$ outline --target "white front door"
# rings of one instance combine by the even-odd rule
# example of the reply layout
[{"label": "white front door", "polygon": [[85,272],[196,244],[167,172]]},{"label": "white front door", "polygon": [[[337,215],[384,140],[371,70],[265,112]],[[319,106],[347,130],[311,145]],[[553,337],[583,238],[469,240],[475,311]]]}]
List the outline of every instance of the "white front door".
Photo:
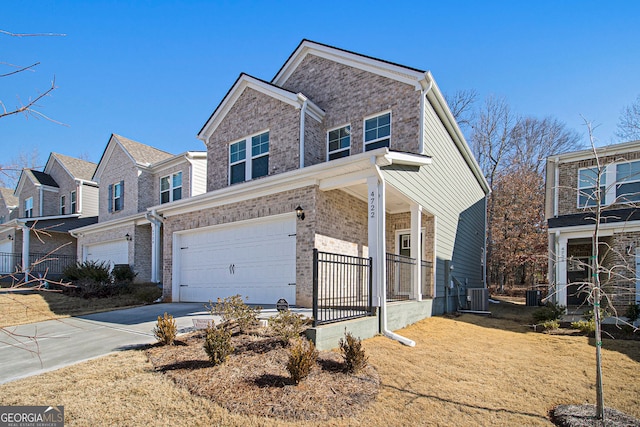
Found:
[{"label": "white front door", "polygon": [[0,274],[9,274],[15,271],[14,261],[20,261],[14,257],[13,250],[13,245],[11,240],[7,240],[0,243]]}]

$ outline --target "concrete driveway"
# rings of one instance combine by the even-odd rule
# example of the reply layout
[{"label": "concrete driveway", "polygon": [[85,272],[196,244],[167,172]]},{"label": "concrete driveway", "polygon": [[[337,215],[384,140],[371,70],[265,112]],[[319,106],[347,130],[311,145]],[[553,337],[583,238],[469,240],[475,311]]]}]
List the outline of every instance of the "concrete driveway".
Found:
[{"label": "concrete driveway", "polygon": [[[14,336],[0,332],[0,384],[21,378],[49,371],[114,352],[156,342],[152,332],[158,316],[167,312],[175,317],[179,332],[184,332],[193,328],[193,319],[213,319],[202,303],[164,303],[100,313],[77,317],[35,323],[7,328]],[[34,340],[25,337],[36,337]]]}]

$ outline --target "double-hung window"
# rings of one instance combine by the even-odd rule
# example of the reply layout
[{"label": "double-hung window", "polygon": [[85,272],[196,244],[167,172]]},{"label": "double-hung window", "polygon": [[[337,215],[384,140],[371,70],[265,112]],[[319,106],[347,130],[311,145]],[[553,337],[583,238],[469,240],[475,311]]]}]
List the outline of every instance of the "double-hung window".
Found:
[{"label": "double-hung window", "polygon": [[65,215],[66,213],[66,196],[62,195],[60,198],[60,213],[61,215]]},{"label": "double-hung window", "polygon": [[339,158],[350,156],[351,136],[351,129],[350,124],[342,127],[329,131],[327,135],[328,141],[328,152],[327,156],[328,160],[333,160]]},{"label": "double-hung window", "polygon": [[71,214],[75,214],[77,211],[77,195],[76,191],[72,191],[71,194]]},{"label": "double-hung window", "polygon": [[[246,181],[268,175],[269,167],[269,132],[266,132],[238,141],[230,145],[229,154],[229,183],[232,184]],[[248,152],[247,146],[250,146],[250,151]]]},{"label": "double-hung window", "polygon": [[368,151],[383,147],[390,147],[391,123],[391,113],[389,112],[365,120],[364,125],[364,151]]},{"label": "double-hung window", "polygon": [[24,209],[25,215],[23,215],[27,218],[33,217],[33,197],[28,197],[24,202]]},{"label": "double-hung window", "polygon": [[123,210],[124,206],[124,180],[114,184],[109,185],[108,192],[109,190],[108,212],[115,212]]},{"label": "double-hung window", "polygon": [[600,198],[600,204],[605,204],[606,192],[606,173],[600,173],[600,184],[599,193],[597,187],[598,167],[592,167],[590,168],[579,169],[578,178],[578,204],[580,208],[583,208],[596,206],[596,201]]},{"label": "double-hung window", "polygon": [[179,172],[160,178],[160,200],[161,204],[179,200],[182,198],[182,172]]},{"label": "double-hung window", "polygon": [[616,165],[616,203],[627,203],[640,201],[640,161],[633,161],[635,162],[620,163]]}]

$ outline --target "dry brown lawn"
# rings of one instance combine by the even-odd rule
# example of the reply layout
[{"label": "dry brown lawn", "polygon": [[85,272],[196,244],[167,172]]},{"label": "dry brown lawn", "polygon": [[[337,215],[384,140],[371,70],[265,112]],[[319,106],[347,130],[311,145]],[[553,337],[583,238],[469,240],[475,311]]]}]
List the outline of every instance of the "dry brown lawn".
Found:
[{"label": "dry brown lawn", "polygon": [[139,305],[153,301],[155,291],[155,298],[159,297],[161,293],[153,284],[134,284],[136,291],[131,293],[104,298],[95,298],[87,299],[80,297],[68,296],[58,292],[49,291],[4,293],[0,294],[0,327],[4,327],[82,315],[103,311]]},{"label": "dry brown lawn", "polygon": [[[319,422],[307,421],[292,422],[234,414],[202,397],[194,396],[163,374],[154,370],[144,351],[131,350],[0,386],[3,405],[64,405],[67,425],[74,426],[100,425],[231,426],[308,426],[317,425],[340,426],[526,426],[549,425],[548,411],[557,404],[595,402],[594,342],[589,338],[580,336],[557,336],[531,332],[528,328],[510,320],[474,316],[468,314],[456,318],[434,317],[403,329],[399,333],[416,341],[416,347],[409,348],[382,336],[363,341],[371,362],[379,374],[381,383],[378,399],[354,417]],[[605,405],[640,418],[640,341],[605,340],[603,354]]]}]

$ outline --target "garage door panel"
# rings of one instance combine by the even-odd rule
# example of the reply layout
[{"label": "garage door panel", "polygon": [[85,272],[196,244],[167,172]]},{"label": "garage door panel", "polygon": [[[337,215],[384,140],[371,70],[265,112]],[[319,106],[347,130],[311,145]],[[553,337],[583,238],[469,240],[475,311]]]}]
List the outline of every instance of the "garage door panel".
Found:
[{"label": "garage door panel", "polygon": [[249,303],[266,304],[275,304],[279,298],[286,298],[291,304],[295,303],[295,286],[290,285],[295,282],[295,256],[296,252],[295,235],[295,220],[287,218],[249,224],[231,226],[213,230],[204,230],[178,236],[180,248],[178,282],[180,301],[206,301],[236,295],[249,296]]},{"label": "garage door panel", "polygon": [[114,241],[94,244],[86,246],[85,261],[93,261],[110,263],[113,267],[114,264],[128,264],[128,242],[125,240]]}]

